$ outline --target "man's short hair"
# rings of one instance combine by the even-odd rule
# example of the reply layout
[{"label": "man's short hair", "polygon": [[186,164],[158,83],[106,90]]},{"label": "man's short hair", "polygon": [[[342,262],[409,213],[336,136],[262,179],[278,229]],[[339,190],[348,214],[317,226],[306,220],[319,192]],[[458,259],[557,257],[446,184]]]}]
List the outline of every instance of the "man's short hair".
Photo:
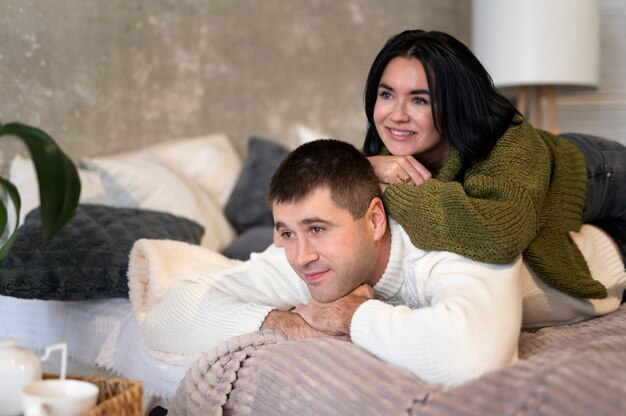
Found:
[{"label": "man's short hair", "polygon": [[363,217],[366,213],[372,199],[376,197],[383,198],[374,170],[365,156],[349,143],[333,139],[320,139],[303,144],[290,153],[287,157],[279,166],[273,176],[269,188],[267,202],[271,205],[275,203],[296,203],[307,196],[316,189],[325,187],[330,190],[331,197],[336,205],[349,211],[355,219]]}]

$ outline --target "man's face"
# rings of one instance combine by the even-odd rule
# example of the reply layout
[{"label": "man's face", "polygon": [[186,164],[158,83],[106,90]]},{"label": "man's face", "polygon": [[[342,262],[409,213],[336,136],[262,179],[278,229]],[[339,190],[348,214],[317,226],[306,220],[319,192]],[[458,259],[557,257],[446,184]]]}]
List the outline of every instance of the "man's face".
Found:
[{"label": "man's face", "polygon": [[290,265],[307,285],[313,299],[323,303],[332,302],[349,293],[364,282],[373,286],[381,275],[376,275],[379,246],[376,242],[374,227],[367,213],[362,219],[354,219],[349,211],[335,205],[327,188],[319,188],[297,203],[273,203],[273,212],[275,224],[274,241],[278,247],[283,247]]}]

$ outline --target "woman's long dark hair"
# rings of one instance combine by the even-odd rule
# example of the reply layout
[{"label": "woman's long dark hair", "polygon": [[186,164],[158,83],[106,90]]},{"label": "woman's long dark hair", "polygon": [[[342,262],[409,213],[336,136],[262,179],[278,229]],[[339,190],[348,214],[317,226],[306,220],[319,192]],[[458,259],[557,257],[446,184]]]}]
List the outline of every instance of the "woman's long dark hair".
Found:
[{"label": "woman's long dark hair", "polygon": [[487,156],[512,122],[514,115],[519,114],[515,107],[494,86],[491,77],[477,58],[462,42],[444,32],[416,30],[407,30],[390,38],[375,59],[370,69],[365,88],[365,110],[368,122],[368,129],[364,145],[364,151],[367,156],[377,155],[384,145],[375,127],[373,116],[380,80],[388,62],[397,57],[416,58],[423,64],[431,97],[434,124],[440,135],[448,140],[460,153],[465,165]]}]

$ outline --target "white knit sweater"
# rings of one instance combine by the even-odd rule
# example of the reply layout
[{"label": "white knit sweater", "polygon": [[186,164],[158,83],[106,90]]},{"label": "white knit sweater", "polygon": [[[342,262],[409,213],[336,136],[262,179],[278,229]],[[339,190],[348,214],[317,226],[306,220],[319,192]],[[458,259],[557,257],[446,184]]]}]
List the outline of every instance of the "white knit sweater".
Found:
[{"label": "white knit sweater", "polygon": [[[351,340],[383,360],[408,369],[427,382],[455,385],[477,377],[486,372],[514,362],[517,357],[517,344],[522,321],[522,302],[524,306],[524,324],[535,327],[551,324],[575,322],[613,311],[618,307],[626,282],[624,267],[610,241],[601,231],[591,226],[584,226],[574,239],[589,262],[592,275],[606,285],[610,292],[607,299],[589,301],[571,298],[546,286],[518,259],[511,264],[497,265],[477,262],[449,252],[425,252],[414,247],[406,234],[398,224],[390,220],[392,240],[390,258],[386,271],[374,288],[376,300],[367,301],[356,310],[351,323]],[[251,260],[218,272],[182,277],[174,282],[156,308],[148,313],[142,327],[146,347],[162,352],[196,355],[231,337],[259,329],[267,314],[274,309],[287,310],[300,303],[308,303],[310,299],[306,286],[290,267],[282,249],[271,246],[265,252],[253,255]]]}]

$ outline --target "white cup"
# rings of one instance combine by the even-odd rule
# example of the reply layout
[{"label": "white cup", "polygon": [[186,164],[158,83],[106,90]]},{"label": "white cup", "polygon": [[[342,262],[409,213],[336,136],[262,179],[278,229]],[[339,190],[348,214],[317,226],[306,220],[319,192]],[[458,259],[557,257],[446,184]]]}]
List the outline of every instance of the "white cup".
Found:
[{"label": "white cup", "polygon": [[77,416],[96,405],[99,389],[95,384],[86,381],[65,379],[48,379],[29,384],[23,387],[21,393],[21,398],[24,416]]}]

